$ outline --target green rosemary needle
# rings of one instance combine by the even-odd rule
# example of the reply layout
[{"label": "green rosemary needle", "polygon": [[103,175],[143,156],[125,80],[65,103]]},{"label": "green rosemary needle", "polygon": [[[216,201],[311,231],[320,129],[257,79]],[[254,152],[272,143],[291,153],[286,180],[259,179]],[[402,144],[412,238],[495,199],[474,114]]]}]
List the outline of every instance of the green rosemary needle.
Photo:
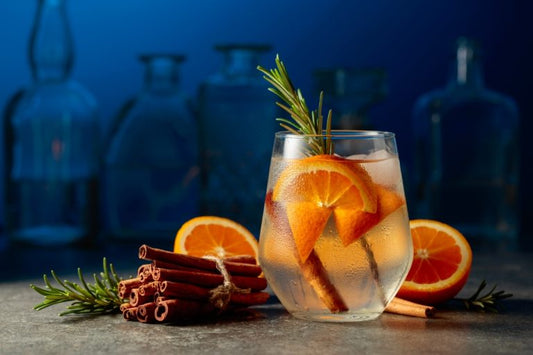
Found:
[{"label": "green rosemary needle", "polygon": [[278,54],[275,59],[276,68],[268,70],[258,65],[257,69],[264,74],[263,78],[273,86],[267,90],[269,90],[281,99],[284,103],[276,102],[277,105],[291,115],[292,120],[284,118],[277,118],[281,126],[294,134],[311,135],[309,141],[311,153],[315,155],[322,154],[333,154],[333,149],[331,139],[331,122],[332,112],[330,109],[326,120],[326,140],[322,140],[324,119],[322,114],[323,94],[321,91],[319,98],[318,107],[316,110],[310,111],[300,90],[295,88],[290,79],[286,68]]},{"label": "green rosemary needle", "polygon": [[58,304],[66,302],[72,302],[60,316],[71,314],[105,314],[118,312],[120,305],[125,301],[118,296],[118,284],[121,280],[116,273],[112,264],[108,265],[105,256],[103,259],[103,271],[98,275],[93,273],[94,284],[87,283],[80,268],[78,268],[78,276],[80,284],[66,280],[62,281],[53,270],[50,273],[60,287],[54,287],[45,273],[43,277],[45,288],[34,285],[29,286],[34,290],[44,296],[44,300],[33,308],[39,310]]},{"label": "green rosemary needle", "polygon": [[481,294],[483,290],[487,285],[487,281],[483,280],[477,290],[473,295],[468,298],[455,298],[455,300],[462,302],[467,310],[473,310],[483,312],[488,312],[497,313],[501,307],[499,303],[501,300],[512,297],[513,295],[502,290],[495,292],[497,286],[495,285],[491,290],[486,293],[482,295]]}]

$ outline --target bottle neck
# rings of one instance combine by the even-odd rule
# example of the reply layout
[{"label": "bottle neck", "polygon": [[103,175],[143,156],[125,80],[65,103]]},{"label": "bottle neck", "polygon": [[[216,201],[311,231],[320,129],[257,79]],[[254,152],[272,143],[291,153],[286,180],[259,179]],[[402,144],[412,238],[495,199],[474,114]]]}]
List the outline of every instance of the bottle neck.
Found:
[{"label": "bottle neck", "polygon": [[67,18],[65,6],[65,0],[39,0],[34,26],[31,34],[29,51],[30,63],[33,77],[37,81],[60,81],[66,79],[70,74],[73,65],[74,55],[73,42]]},{"label": "bottle neck", "polygon": [[165,92],[169,92],[177,90],[179,87],[179,64],[184,60],[184,56],[160,55],[142,55],[141,60],[146,64],[145,79],[145,89],[150,91]]},{"label": "bottle neck", "polygon": [[234,50],[229,50],[224,53],[224,61],[223,72],[227,77],[234,78],[245,77],[253,75],[255,73],[255,69],[259,61],[258,53],[245,49],[232,49]]},{"label": "bottle neck", "polygon": [[220,74],[223,80],[241,82],[246,82],[257,79],[257,72],[256,68],[259,63],[260,55],[264,52],[270,50],[270,46],[263,44],[225,44],[215,46],[215,50],[222,53],[224,57],[223,66]]},{"label": "bottle neck", "polygon": [[449,87],[457,88],[456,87],[476,89],[482,88],[484,84],[482,68],[479,51],[477,47],[473,42],[463,39],[458,42],[456,50],[456,54],[449,81]]}]

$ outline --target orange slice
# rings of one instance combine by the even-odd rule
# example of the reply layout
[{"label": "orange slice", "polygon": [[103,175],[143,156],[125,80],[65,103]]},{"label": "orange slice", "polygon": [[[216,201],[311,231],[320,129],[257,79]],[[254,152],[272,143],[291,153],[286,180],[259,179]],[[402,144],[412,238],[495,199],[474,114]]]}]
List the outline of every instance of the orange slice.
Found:
[{"label": "orange slice", "polygon": [[345,244],[351,242],[361,235],[360,231],[361,223],[354,223],[357,213],[364,213],[375,214],[378,208],[377,195],[369,176],[359,164],[349,160],[329,155],[320,155],[294,161],[282,172],[272,192],[272,201],[283,203],[299,255],[303,262],[307,259],[333,212],[336,226],[340,236]]},{"label": "orange slice", "polygon": [[238,223],[226,218],[211,216],[201,216],[192,219],[183,224],[176,234],[174,245],[174,252],[184,254],[201,257],[209,255],[222,258],[239,255],[250,255],[257,259],[258,245],[257,241],[251,232]]},{"label": "orange slice", "polygon": [[404,204],[406,202],[398,194],[380,185],[376,184],[374,186],[377,196],[377,211],[373,213],[362,211],[352,211],[341,208],[334,210],[334,215],[339,236],[344,246],[346,246],[352,243],[375,226],[386,217]]},{"label": "orange slice", "polygon": [[451,226],[437,221],[421,219],[410,221],[414,250],[414,259],[409,272],[397,295],[398,297],[425,304],[438,304],[453,298],[463,287],[467,280],[471,268],[472,258],[472,252],[468,242],[460,232]]}]

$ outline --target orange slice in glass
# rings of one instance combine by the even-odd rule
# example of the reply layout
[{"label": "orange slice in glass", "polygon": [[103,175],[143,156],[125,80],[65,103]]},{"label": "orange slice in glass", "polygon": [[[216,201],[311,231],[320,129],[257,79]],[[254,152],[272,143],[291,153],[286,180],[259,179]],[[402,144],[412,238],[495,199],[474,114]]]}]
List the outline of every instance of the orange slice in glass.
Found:
[{"label": "orange slice in glass", "polygon": [[336,226],[341,238],[346,245],[361,235],[361,221],[357,221],[358,216],[367,221],[361,213],[376,214],[378,207],[377,194],[373,184],[365,170],[360,165],[353,161],[329,155],[320,155],[294,161],[282,172],[272,192],[272,201],[283,203],[300,258],[304,261],[308,258],[330,217],[333,213]]},{"label": "orange slice in glass", "polygon": [[240,255],[252,255],[257,261],[258,244],[256,239],[251,232],[239,223],[226,218],[211,216],[201,216],[192,219],[183,224],[176,234],[174,245],[174,252],[189,255],[201,257],[209,255],[222,258]]},{"label": "orange slice in glass", "polygon": [[334,209],[334,216],[338,233],[344,246],[347,246],[356,240],[405,203],[404,199],[394,192],[387,188],[374,183],[374,187],[377,197],[377,211],[373,213],[362,211],[352,211],[341,208]]},{"label": "orange slice in glass", "polygon": [[466,282],[471,268],[472,258],[472,252],[468,242],[460,232],[451,226],[437,221],[420,219],[411,221],[410,225],[414,249],[414,259],[409,272],[397,295],[398,297],[425,304],[439,304],[452,298],[462,289]]}]

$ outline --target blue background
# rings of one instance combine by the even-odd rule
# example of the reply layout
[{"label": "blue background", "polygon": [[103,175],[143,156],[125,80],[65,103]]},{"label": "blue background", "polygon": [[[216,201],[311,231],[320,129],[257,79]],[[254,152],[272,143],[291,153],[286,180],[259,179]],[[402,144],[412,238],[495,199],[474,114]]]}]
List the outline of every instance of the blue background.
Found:
[{"label": "blue background", "polygon": [[[99,100],[103,127],[107,126],[123,102],[141,88],[143,69],[137,58],[140,52],[171,52],[187,54],[187,59],[182,68],[182,88],[193,98],[199,83],[219,68],[222,58],[212,49],[215,44],[233,42],[255,42],[272,44],[275,50],[263,56],[261,64],[266,67],[273,66],[275,53],[280,53],[297,85],[302,88],[304,95],[311,95],[313,68],[334,66],[381,66],[387,70],[389,91],[385,101],[374,108],[371,115],[378,128],[396,132],[401,157],[408,169],[411,161],[411,140],[410,117],[413,103],[420,94],[444,85],[447,78],[451,48],[455,39],[462,35],[476,37],[484,48],[485,83],[488,87],[511,96],[517,101],[521,112],[522,156],[522,215],[524,240],[533,234],[529,221],[533,220],[532,197],[532,150],[529,144],[533,107],[530,86],[533,81],[533,1],[441,0],[430,1],[416,0],[353,0],[304,1],[272,0],[268,1],[220,0],[179,1],[175,0],[78,0],[68,2],[67,9],[75,44],[76,56],[73,77],[85,85]],[[5,103],[14,92],[31,81],[27,57],[27,44],[37,4],[36,0],[0,0],[0,103]]]}]

